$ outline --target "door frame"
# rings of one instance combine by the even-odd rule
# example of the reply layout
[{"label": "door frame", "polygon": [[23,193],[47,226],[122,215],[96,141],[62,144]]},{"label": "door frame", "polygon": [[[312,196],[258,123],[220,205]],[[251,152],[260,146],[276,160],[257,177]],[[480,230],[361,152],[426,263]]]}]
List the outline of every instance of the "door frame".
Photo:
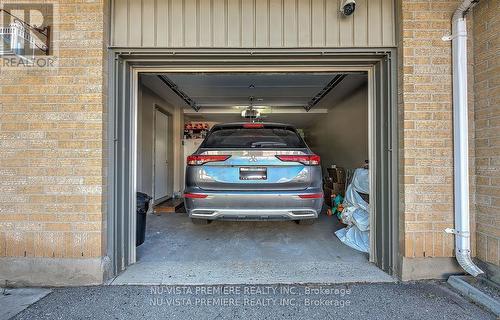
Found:
[{"label": "door frame", "polygon": [[[157,131],[156,124],[156,113],[157,111],[167,116],[168,117],[168,121],[167,134],[169,139],[173,139],[172,134],[172,116],[169,112],[165,110],[159,105],[155,103],[154,105],[153,128],[153,153],[152,162],[153,174],[152,185],[153,205],[156,205],[172,197],[172,195],[168,193],[173,190],[173,186],[171,186],[169,181],[167,181],[167,195],[159,199],[155,200],[154,197],[156,190],[155,180],[156,174],[156,129]],[[169,145],[167,145],[167,154],[172,151]],[[174,164],[169,162],[168,173],[170,176],[170,166]]]},{"label": "door frame", "polygon": [[152,49],[110,49],[109,100],[108,132],[113,142],[108,144],[108,182],[106,250],[111,262],[113,275],[120,273],[136,261],[135,234],[135,220],[137,109],[139,73],[179,72],[364,72],[368,73],[369,135],[370,169],[370,186],[372,195],[370,221],[371,225],[370,240],[371,251],[370,260],[386,272],[393,275],[400,275],[401,256],[399,250],[401,238],[399,220],[399,137],[399,120],[397,106],[397,65],[395,48],[356,49],[257,49],[253,50],[239,49],[178,49],[174,50]]}]

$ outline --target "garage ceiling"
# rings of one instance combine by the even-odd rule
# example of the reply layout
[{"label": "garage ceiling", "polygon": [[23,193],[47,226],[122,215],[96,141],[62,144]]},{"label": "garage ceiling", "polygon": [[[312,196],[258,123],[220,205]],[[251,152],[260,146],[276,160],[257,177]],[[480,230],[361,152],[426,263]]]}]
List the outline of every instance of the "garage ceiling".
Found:
[{"label": "garage ceiling", "polygon": [[245,106],[249,104],[249,96],[254,97],[254,105],[260,105],[271,106],[263,114],[263,121],[283,122],[290,123],[302,128],[311,126],[333,107],[360,87],[367,84],[367,75],[362,73],[350,73],[334,88],[309,112],[304,111],[304,106],[330,82],[338,73],[191,73],[165,73],[161,75],[166,77],[172,82],[200,107],[200,111],[196,112],[160,80],[157,75],[144,75],[140,78],[143,84],[174,105],[183,105],[186,118],[195,121],[234,122],[242,120],[240,113],[242,109],[234,106]]},{"label": "garage ceiling", "polygon": [[167,73],[162,75],[177,85],[179,89],[195,101],[197,106],[202,108],[211,107],[228,107],[249,105],[250,96],[254,98],[253,105],[263,105],[275,107],[303,107],[331,81],[338,74],[330,73],[209,73],[189,74]]}]

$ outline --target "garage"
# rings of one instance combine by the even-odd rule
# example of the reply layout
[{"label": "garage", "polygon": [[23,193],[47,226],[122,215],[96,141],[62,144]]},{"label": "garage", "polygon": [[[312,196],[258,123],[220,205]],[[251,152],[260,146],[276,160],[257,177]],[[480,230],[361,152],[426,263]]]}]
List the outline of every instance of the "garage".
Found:
[{"label": "garage", "polygon": [[[106,246],[115,283],[234,283],[311,282],[366,281],[399,274],[400,265],[399,176],[397,91],[396,6],[393,1],[362,1],[356,5],[356,12],[345,12],[340,1],[208,1],[174,0],[165,2],[141,1],[140,5],[129,1],[114,2],[110,9],[111,17],[108,81],[109,89],[108,135],[110,140],[108,162]],[[368,165],[369,205],[367,212],[369,230],[363,230],[367,252],[359,252],[342,243],[334,232],[345,228],[335,213],[329,215],[328,206],[322,209],[317,222],[308,226],[288,221],[216,221],[204,226],[193,225],[186,212],[147,214],[146,243],[136,248],[136,192],[143,192],[153,197],[151,212],[170,199],[178,201],[185,192],[184,174],[187,156],[196,150],[209,129],[221,123],[242,122],[287,123],[296,128],[311,152],[320,156],[323,178],[332,180],[319,182],[329,205],[336,187],[346,192],[354,169]],[[345,169],[345,186],[333,185],[336,169]],[[244,111],[259,114],[258,120],[241,117]],[[155,128],[161,129],[165,134],[155,138]],[[228,207],[236,214],[244,209]],[[284,273],[282,265],[291,265]]]},{"label": "garage", "polygon": [[[475,43],[484,43],[495,30],[483,27],[491,21],[491,1],[444,5],[388,0],[294,0],[164,0],[110,1],[93,3],[64,1],[56,5],[7,4],[3,6],[5,81],[2,123],[4,207],[0,229],[1,278],[5,285],[95,285],[136,272],[149,276],[150,282],[199,282],[203,263],[216,279],[228,279],[221,269],[242,275],[242,281],[264,281],[249,273],[274,275],[275,266],[306,259],[321,267],[321,281],[332,282],[339,276],[356,281],[341,269],[365,266],[403,281],[443,277],[462,270],[474,275],[498,266],[498,240],[490,217],[495,208],[495,163],[491,95],[483,94],[492,79],[490,64],[477,64],[485,54],[491,59],[491,47],[462,45],[465,38],[452,36],[464,26],[466,16],[477,15],[470,33]],[[238,206],[211,208],[189,206],[198,199],[214,200],[213,187],[195,193],[183,174],[208,160],[227,167],[237,154],[192,154],[208,130],[238,130],[233,122],[245,129],[271,129],[295,140],[296,149],[274,154],[272,164],[298,172],[301,165],[321,170],[320,184],[275,195],[277,199],[245,197],[248,205],[289,205],[287,213],[280,207],[277,213],[295,221],[267,221],[269,214]],[[364,250],[353,251],[337,233],[351,224],[343,215],[353,177],[352,170],[368,165],[361,199],[367,203]],[[269,167],[233,164],[238,180],[265,180],[269,185],[281,179]],[[241,220],[252,215],[256,211],[259,221],[217,221],[207,224],[209,216],[234,214]],[[278,281],[303,281],[302,267],[296,262]],[[464,69],[472,63],[479,66],[468,86],[470,99],[466,99]],[[250,141],[261,147],[288,145],[277,134],[270,140]],[[58,62],[35,68],[33,63],[13,65],[9,61],[32,61],[38,59]],[[154,199],[145,209],[136,202],[139,191]],[[34,46],[31,38],[18,36],[24,27],[43,50],[21,50]],[[365,114],[349,115],[355,108],[362,91]],[[309,208],[322,199],[328,204],[325,208]],[[259,191],[252,181],[238,187]],[[321,220],[311,225],[295,224],[313,218]],[[244,268],[224,267],[224,259]],[[182,197],[190,199],[182,210]],[[341,263],[357,255],[356,262]],[[356,76],[365,84],[354,85]],[[335,271],[324,267],[337,264]],[[281,184],[291,177],[282,175]]]},{"label": "garage", "polygon": [[[388,183],[389,175],[379,176],[389,164],[376,149],[376,143],[387,128],[373,125],[382,118],[374,116],[374,109],[383,107],[376,102],[391,97],[385,93],[390,87],[374,85],[375,75],[382,76],[379,70],[366,66],[343,66],[336,62],[334,66],[326,67],[323,60],[313,57],[311,66],[262,66],[258,68],[251,64],[213,67],[217,59],[206,66],[171,68],[149,67],[142,69],[128,63],[126,73],[118,74],[127,93],[117,100],[126,102],[130,107],[130,114],[117,113],[118,118],[112,124],[130,142],[115,150],[116,171],[116,185],[128,184],[130,189],[115,189],[114,197],[124,195],[122,203],[130,214],[122,220],[118,214],[119,229],[132,231],[136,229],[134,195],[136,190],[152,196],[144,244],[135,247],[136,236],[133,232],[116,232],[109,243],[120,244],[115,252],[127,258],[122,265],[116,264],[118,277],[114,279],[113,284],[149,284],[281,283],[303,283],[392,281],[393,265],[388,266],[392,252],[386,250],[394,246],[388,234],[377,234],[377,217],[381,222],[393,217],[390,209],[377,216],[377,208],[390,208],[392,193],[380,193],[394,186]],[[303,225],[288,221],[238,221],[216,220],[207,225],[194,225],[182,207],[185,178],[186,157],[195,151],[214,124],[235,123],[286,123],[296,128],[311,150],[321,158],[325,204],[313,225]],[[342,242],[336,232],[345,228],[341,213],[333,213],[339,204],[331,206],[337,194],[344,196],[355,169],[376,165],[377,156],[381,157],[380,165],[366,177],[371,190],[381,190],[369,196],[369,228],[363,233],[367,252],[356,250]],[[333,182],[332,173],[343,171],[347,181]],[[259,115],[248,118],[249,110]]]}]

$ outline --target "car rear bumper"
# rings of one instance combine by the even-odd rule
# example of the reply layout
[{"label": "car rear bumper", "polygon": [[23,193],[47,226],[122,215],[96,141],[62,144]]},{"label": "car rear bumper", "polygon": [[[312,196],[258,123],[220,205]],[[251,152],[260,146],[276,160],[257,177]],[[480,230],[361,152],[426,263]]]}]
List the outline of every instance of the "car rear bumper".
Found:
[{"label": "car rear bumper", "polygon": [[299,195],[322,193],[322,190],[310,190],[299,192],[240,192],[231,192],[227,191],[221,192],[210,192],[190,190],[186,192],[206,195],[206,198],[185,198],[185,207],[187,212],[191,218],[196,218],[214,220],[218,219],[231,220],[291,220],[312,219],[317,218],[322,209],[323,201],[323,197],[308,199],[302,199]]}]

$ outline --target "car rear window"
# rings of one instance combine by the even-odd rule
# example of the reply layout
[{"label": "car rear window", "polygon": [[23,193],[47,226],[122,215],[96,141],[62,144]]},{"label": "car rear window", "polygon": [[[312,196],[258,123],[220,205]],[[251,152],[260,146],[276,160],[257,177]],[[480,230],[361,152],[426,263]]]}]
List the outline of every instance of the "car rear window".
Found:
[{"label": "car rear window", "polygon": [[240,127],[216,127],[208,136],[202,144],[200,148],[305,148],[306,146],[303,140],[293,128],[283,127],[246,128]]}]

